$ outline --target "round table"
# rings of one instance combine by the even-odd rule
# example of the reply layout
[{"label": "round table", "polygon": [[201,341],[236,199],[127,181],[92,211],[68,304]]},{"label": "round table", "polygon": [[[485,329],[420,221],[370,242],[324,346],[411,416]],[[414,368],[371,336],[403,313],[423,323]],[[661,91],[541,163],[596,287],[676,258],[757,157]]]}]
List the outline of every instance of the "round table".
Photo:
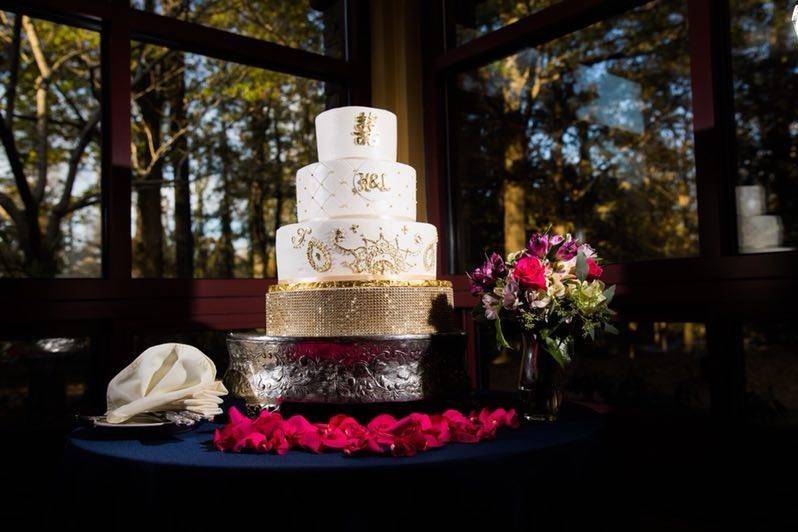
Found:
[{"label": "round table", "polygon": [[108,440],[84,429],[75,431],[68,439],[64,463],[63,488],[73,525],[80,526],[88,516],[112,528],[147,530],[153,526],[196,530],[222,526],[224,531],[254,525],[262,529],[284,525],[293,530],[409,530],[434,527],[444,530],[559,529],[566,521],[568,507],[574,503],[574,484],[601,425],[598,415],[584,408],[569,404],[556,424],[526,424],[517,429],[501,429],[496,439],[475,444],[453,444],[410,457],[350,456],[334,453],[318,455],[294,450],[285,455],[220,453],[209,444],[217,424],[204,424],[193,431],[154,440]]}]

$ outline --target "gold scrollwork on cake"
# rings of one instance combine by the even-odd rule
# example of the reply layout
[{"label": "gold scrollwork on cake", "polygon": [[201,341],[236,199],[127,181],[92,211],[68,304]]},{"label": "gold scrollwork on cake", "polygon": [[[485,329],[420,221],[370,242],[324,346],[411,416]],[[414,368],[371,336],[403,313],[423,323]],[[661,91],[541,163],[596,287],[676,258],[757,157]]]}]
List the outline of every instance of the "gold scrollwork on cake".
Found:
[{"label": "gold scrollwork on cake", "polygon": [[425,250],[423,256],[423,264],[426,271],[430,271],[434,269],[435,265],[436,249],[436,242],[428,244]]},{"label": "gold scrollwork on cake", "polygon": [[440,288],[452,288],[452,281],[435,279],[433,280],[342,280],[293,282],[275,284],[268,286],[268,292],[282,292],[307,291],[329,289],[356,288],[397,287]]},{"label": "gold scrollwork on cake", "polygon": [[306,255],[308,263],[316,272],[326,272],[332,267],[332,256],[330,251],[326,244],[317,239],[314,238],[309,240],[306,251]]},{"label": "gold scrollwork on cake", "polygon": [[293,249],[299,249],[304,244],[306,237],[312,233],[312,229],[307,227],[298,227],[295,235],[291,236],[291,241]]},{"label": "gold scrollwork on cake", "polygon": [[377,116],[371,113],[361,112],[355,118],[355,123],[354,130],[352,133],[356,145],[363,146],[375,146],[379,145],[379,135],[375,125],[377,118]]},{"label": "gold scrollwork on cake", "polygon": [[345,240],[344,230],[336,229],[333,240],[333,246],[338,253],[351,257],[351,261],[343,263],[354,273],[368,273],[374,275],[397,274],[403,273],[416,266],[408,260],[411,256],[418,255],[419,251],[400,247],[398,235],[393,241],[387,240],[381,230],[378,239],[371,239],[361,235],[363,245],[355,247],[347,247],[343,245]]}]

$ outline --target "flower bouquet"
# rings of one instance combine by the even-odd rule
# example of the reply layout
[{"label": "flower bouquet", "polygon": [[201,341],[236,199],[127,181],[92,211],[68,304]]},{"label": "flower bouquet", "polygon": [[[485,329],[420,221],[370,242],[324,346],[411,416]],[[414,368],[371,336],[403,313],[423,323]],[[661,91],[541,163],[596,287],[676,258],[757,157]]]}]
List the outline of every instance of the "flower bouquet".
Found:
[{"label": "flower bouquet", "polygon": [[522,402],[522,414],[528,420],[556,420],[562,399],[562,378],[564,369],[571,360],[574,338],[578,336],[592,340],[601,332],[618,333],[611,323],[614,312],[608,307],[614,295],[614,286],[607,287],[601,278],[603,272],[597,253],[588,245],[568,235],[557,235],[547,231],[532,236],[525,249],[508,255],[506,259],[493,252],[482,266],[469,273],[471,294],[481,298],[474,310],[476,318],[495,322],[496,342],[500,348],[509,348],[502,326],[503,322],[516,322],[522,330],[522,356],[519,386]]}]

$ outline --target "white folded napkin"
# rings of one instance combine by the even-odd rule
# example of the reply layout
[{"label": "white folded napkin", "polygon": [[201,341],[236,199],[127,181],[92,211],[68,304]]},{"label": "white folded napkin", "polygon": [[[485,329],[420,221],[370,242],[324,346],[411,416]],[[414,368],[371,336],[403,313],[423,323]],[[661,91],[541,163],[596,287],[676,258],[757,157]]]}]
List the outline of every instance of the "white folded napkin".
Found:
[{"label": "white folded napkin", "polygon": [[207,419],[221,413],[222,396],[226,395],[227,391],[222,382],[215,380],[216,368],[211,359],[193,346],[175,343],[169,343],[154,346],[146,350],[111,380],[108,386],[106,420],[111,423],[122,423],[139,414],[181,410],[185,410],[196,413]]}]

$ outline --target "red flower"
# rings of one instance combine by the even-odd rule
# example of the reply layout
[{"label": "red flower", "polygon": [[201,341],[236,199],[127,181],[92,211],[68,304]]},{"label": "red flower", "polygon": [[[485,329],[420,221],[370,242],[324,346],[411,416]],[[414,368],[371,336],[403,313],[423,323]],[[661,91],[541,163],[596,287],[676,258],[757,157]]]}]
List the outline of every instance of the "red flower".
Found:
[{"label": "red flower", "polygon": [[245,451],[284,454],[294,447],[315,452],[338,450],[348,455],[366,451],[376,454],[392,454],[396,456],[408,456],[453,442],[473,443],[485,439],[494,437],[498,428],[505,426],[517,427],[518,421],[514,410],[506,411],[500,408],[492,411],[485,409],[468,417],[455,410],[449,410],[440,415],[431,416],[423,413],[413,413],[399,420],[387,414],[378,415],[366,426],[359,424],[355,419],[345,415],[334,416],[328,423],[312,423],[302,416],[295,415],[285,421],[280,414],[264,411],[254,420],[245,416],[233,407],[228,412],[228,424],[214,433],[213,443],[218,450],[238,452]]},{"label": "red flower", "polygon": [[318,428],[301,415],[295,415],[284,422],[283,427],[286,439],[293,447],[300,447],[318,454],[322,449],[322,440]]},{"label": "red flower", "polygon": [[513,275],[518,282],[523,288],[530,289],[535,289],[546,290],[545,267],[538,258],[530,256],[523,256],[515,265]]},{"label": "red flower", "polygon": [[599,279],[603,273],[602,267],[592,258],[588,258],[586,262],[588,266],[588,272],[587,279]]}]

